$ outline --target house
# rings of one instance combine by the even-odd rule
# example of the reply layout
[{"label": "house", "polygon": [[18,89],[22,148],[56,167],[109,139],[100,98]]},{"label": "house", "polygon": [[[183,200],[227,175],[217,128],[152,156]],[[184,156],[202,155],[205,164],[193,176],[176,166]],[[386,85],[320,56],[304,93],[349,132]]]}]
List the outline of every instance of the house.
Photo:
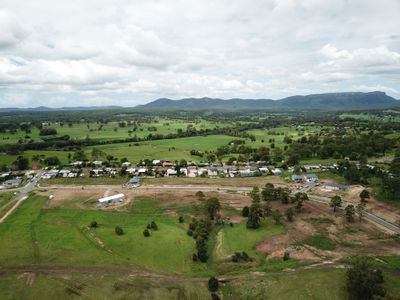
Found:
[{"label": "house", "polygon": [[162,164],[163,167],[171,167],[175,166],[175,163],[170,161],[164,161]]},{"label": "house", "polygon": [[16,178],[14,179],[10,179],[3,182],[4,187],[5,186],[9,186],[14,187],[20,185],[22,183],[22,179],[20,178]]},{"label": "house", "polygon": [[177,171],[174,169],[168,169],[166,173],[166,176],[169,177],[176,177],[177,175]]},{"label": "house", "polygon": [[104,165],[103,164],[103,161],[93,161],[93,165],[97,167],[100,166]]},{"label": "house", "polygon": [[118,194],[102,198],[98,199],[98,201],[100,204],[101,205],[107,205],[115,203],[120,203],[125,201],[125,195],[121,193],[119,194]]},{"label": "house", "polygon": [[208,176],[213,177],[218,176],[218,169],[214,168],[210,169],[208,169],[207,172]]},{"label": "house", "polygon": [[68,177],[68,174],[72,172],[71,171],[66,169],[62,169],[64,170],[60,170],[58,174],[63,177],[66,178],[64,177]]},{"label": "house", "polygon": [[198,168],[198,175],[201,176],[204,174],[207,174],[208,173],[208,169],[204,168],[200,168],[199,170]]},{"label": "house", "polygon": [[292,175],[291,177],[292,181],[297,182],[295,183],[299,183],[303,182],[303,177],[299,175]]},{"label": "house", "polygon": [[124,185],[124,187],[129,188],[135,188],[139,187],[141,183],[140,184],[140,179],[137,177],[132,177],[134,178],[130,178],[128,182]]},{"label": "house", "polygon": [[187,168],[183,167],[179,169],[181,170],[180,171],[181,175],[186,176],[188,175],[188,171]]},{"label": "house", "polygon": [[131,163],[129,162],[123,162],[121,165],[122,167],[127,168],[131,166]]},{"label": "house", "polygon": [[83,162],[81,161],[76,161],[70,164],[71,165],[76,167],[77,166],[82,166],[83,164]]},{"label": "house", "polygon": [[193,178],[198,176],[198,170],[196,169],[189,169],[188,174],[187,176]]},{"label": "house", "polygon": [[139,168],[137,172],[139,177],[140,176],[146,175],[144,174],[148,171],[147,170],[146,168]]},{"label": "house", "polygon": [[251,177],[255,176],[255,172],[248,168],[249,169],[241,170],[239,171],[241,176],[244,177]]},{"label": "house", "polygon": [[282,175],[283,173],[280,169],[276,168],[272,170],[272,173],[275,175]]},{"label": "house", "polygon": [[324,189],[330,191],[338,191],[336,190],[346,191],[348,187],[349,186],[341,184],[335,183],[328,183],[324,185]]},{"label": "house", "polygon": [[134,174],[136,172],[136,168],[131,168],[133,167],[126,169],[127,173],[132,174]]},{"label": "house", "polygon": [[152,163],[153,166],[161,166],[162,165],[161,160],[153,160]]},{"label": "house", "polygon": [[318,181],[318,176],[316,174],[310,173],[311,174],[306,174],[305,176],[305,180],[308,182],[314,182]]},{"label": "house", "polygon": [[265,173],[269,173],[269,168],[265,166],[261,167],[259,169],[260,172]]}]

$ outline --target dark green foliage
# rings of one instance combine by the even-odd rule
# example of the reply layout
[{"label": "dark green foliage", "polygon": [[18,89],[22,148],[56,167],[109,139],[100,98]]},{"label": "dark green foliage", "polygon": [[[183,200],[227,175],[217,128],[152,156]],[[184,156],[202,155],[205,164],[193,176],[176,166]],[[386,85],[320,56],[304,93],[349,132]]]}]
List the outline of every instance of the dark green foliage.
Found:
[{"label": "dark green foliage", "polygon": [[123,235],[124,233],[123,229],[119,226],[116,226],[115,229],[115,233],[118,235]]},{"label": "dark green foliage", "polygon": [[243,218],[244,217],[248,217],[249,213],[249,208],[250,207],[246,206],[244,208],[243,206],[242,213]]},{"label": "dark green foliage", "polygon": [[27,170],[29,167],[29,162],[28,158],[26,158],[22,156],[18,156],[16,161],[12,164],[19,170]]},{"label": "dark green foliage", "polygon": [[192,235],[195,240],[196,240],[196,247],[197,253],[195,254],[197,259],[201,262],[205,262],[207,261],[209,257],[207,252],[208,250],[207,243],[210,232],[211,232],[212,228],[211,222],[208,220],[199,220],[193,219],[191,223],[189,225],[188,235]]},{"label": "dark green foliage", "polygon": [[179,216],[179,220],[178,218],[179,222],[180,223],[184,223],[184,217],[183,216]]},{"label": "dark green foliage", "polygon": [[214,293],[211,293],[211,299],[214,300],[220,300],[220,296],[219,298],[218,294]]},{"label": "dark green foliage", "polygon": [[351,205],[347,205],[345,209],[346,219],[349,222],[354,222],[354,214],[356,210],[355,210],[354,206],[350,204]]},{"label": "dark green foliage", "polygon": [[90,228],[97,228],[98,227],[98,223],[96,221],[92,221],[89,225]]},{"label": "dark green foliage", "polygon": [[291,222],[292,222],[294,217],[294,213],[292,208],[290,208],[285,211],[285,215],[288,221]]},{"label": "dark green foliage", "polygon": [[289,251],[285,251],[283,256],[283,260],[286,261],[290,259],[290,252]]},{"label": "dark green foliage", "polygon": [[336,195],[335,196],[331,198],[330,204],[331,208],[332,206],[335,213],[336,211],[336,209],[342,205],[342,200],[340,196]]},{"label": "dark green foliage", "polygon": [[214,219],[221,208],[221,205],[218,199],[219,198],[214,197],[207,199],[207,200],[205,204],[205,209],[209,216],[211,220],[215,220]]},{"label": "dark green foliage", "polygon": [[359,259],[361,260],[357,260],[354,266],[347,271],[347,289],[350,299],[359,300],[368,300],[375,299],[376,296],[381,297],[385,296],[386,292],[383,288],[382,285],[384,281],[384,278],[381,270],[373,268],[370,263],[365,260]]},{"label": "dark green foliage", "polygon": [[274,219],[275,220],[275,224],[281,224],[282,212],[281,214],[280,210],[276,210],[272,212],[272,216]]},{"label": "dark green foliage", "polygon": [[231,258],[232,262],[247,262],[252,261],[252,260],[247,253],[243,251],[244,252],[235,252],[235,253]]},{"label": "dark green foliage", "polygon": [[57,134],[57,130],[53,128],[42,128],[39,133],[40,137],[41,136],[56,135]]},{"label": "dark green foliage", "polygon": [[214,278],[216,277],[211,277],[208,281],[208,288],[210,292],[217,292],[219,288],[219,283],[218,279]]},{"label": "dark green foliage", "polygon": [[154,230],[158,230],[158,228],[157,224],[153,221],[148,225],[150,225],[150,229]]},{"label": "dark green foliage", "polygon": [[146,228],[143,232],[144,237],[150,237],[150,231]]}]

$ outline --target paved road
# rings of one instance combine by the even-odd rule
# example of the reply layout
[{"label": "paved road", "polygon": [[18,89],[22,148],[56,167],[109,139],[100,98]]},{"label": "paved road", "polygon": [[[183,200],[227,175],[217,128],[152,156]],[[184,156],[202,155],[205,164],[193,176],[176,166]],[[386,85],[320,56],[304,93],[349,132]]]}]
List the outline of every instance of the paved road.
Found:
[{"label": "paved road", "polygon": [[[83,189],[87,190],[106,189],[119,189],[122,187],[118,185],[97,185],[75,186],[64,185],[64,186],[56,185],[58,186],[38,187],[35,186],[39,180],[42,173],[40,171],[32,181],[25,186],[20,188],[10,189],[6,191],[20,191],[16,205],[0,220],[0,224],[10,214],[14,211],[23,200],[25,200],[27,195],[30,191],[39,189],[58,190],[78,190]],[[216,186],[204,186],[196,185],[190,186],[152,185],[145,185],[135,189],[140,190],[171,190],[194,191],[229,191],[233,190],[243,192],[248,192],[252,190],[252,187]],[[393,224],[377,216],[363,210],[363,215],[366,219],[387,229],[395,233],[400,234],[400,227]],[[330,205],[330,198],[308,194],[310,200]],[[318,184],[314,183],[307,183],[299,192],[307,193]],[[342,202],[344,207],[352,203]]]},{"label": "paved road", "polygon": [[28,198],[28,193],[35,189],[35,186],[38,182],[39,181],[43,171],[39,171],[35,177],[31,180],[25,186],[18,188],[10,189],[6,190],[2,190],[3,192],[6,191],[10,192],[11,191],[18,192],[20,193],[16,196],[15,203],[10,209],[10,210],[5,213],[0,219],[0,224],[4,222],[4,221],[12,212],[16,210],[16,209],[22,202]]}]

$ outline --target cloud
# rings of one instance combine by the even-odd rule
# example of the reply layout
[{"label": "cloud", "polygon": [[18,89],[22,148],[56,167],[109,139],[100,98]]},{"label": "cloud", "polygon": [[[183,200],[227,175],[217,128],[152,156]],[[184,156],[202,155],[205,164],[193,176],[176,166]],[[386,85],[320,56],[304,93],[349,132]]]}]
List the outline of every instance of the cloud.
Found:
[{"label": "cloud", "polygon": [[16,103],[28,106],[45,105],[60,106],[98,103],[133,105],[162,97],[178,98],[195,96],[261,98],[277,98],[298,94],[356,90],[365,91],[376,88],[398,97],[400,78],[400,37],[398,33],[400,4],[399,0],[386,0],[384,6],[380,0],[328,0],[324,1],[314,0],[295,1],[291,0],[226,0],[204,1],[148,0],[58,1],[44,0],[30,1],[3,1],[0,16],[0,106],[8,106],[12,97],[19,99]]}]

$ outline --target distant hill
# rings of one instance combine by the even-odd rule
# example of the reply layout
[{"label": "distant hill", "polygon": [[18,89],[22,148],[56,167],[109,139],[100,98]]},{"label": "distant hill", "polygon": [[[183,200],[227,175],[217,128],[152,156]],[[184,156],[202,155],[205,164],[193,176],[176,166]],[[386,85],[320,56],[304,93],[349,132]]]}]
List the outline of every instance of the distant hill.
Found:
[{"label": "distant hill", "polygon": [[63,111],[88,111],[99,110],[116,109],[120,109],[123,107],[119,106],[93,106],[71,107],[67,107],[53,108],[42,106],[39,107],[25,108],[8,107],[10,108],[0,108],[0,113],[15,112],[42,112]]},{"label": "distant hill", "polygon": [[[280,111],[308,111],[315,110],[324,111],[347,110],[358,110],[381,109],[400,107],[400,100],[397,100],[387,95],[383,92],[376,91],[367,93],[357,92],[316,94],[301,96],[292,96],[278,100],[264,99],[245,99],[235,98],[226,100],[215,98],[186,98],[178,100],[173,100],[166,98],[161,98],[146,104],[135,106],[132,110],[149,112],[154,111],[169,111],[182,110],[186,111],[205,110],[215,110],[238,111],[242,110],[251,111],[261,110]],[[51,108],[42,106],[33,108],[0,108],[0,113],[15,112],[40,112],[63,111],[85,111],[98,110],[127,109],[120,106],[101,106],[71,107]]]},{"label": "distant hill", "polygon": [[370,109],[379,109],[395,107],[400,107],[400,101],[386,95],[386,93],[377,91],[366,93],[359,92],[339,93],[315,94],[303,96],[292,96],[278,100],[264,99],[239,99],[235,98],[226,100],[213,98],[186,98],[178,100],[173,100],[166,98],[161,98],[147,104],[134,107],[138,110],[149,111],[182,110],[277,110],[279,111],[284,110],[296,111],[301,110],[345,110]]}]

